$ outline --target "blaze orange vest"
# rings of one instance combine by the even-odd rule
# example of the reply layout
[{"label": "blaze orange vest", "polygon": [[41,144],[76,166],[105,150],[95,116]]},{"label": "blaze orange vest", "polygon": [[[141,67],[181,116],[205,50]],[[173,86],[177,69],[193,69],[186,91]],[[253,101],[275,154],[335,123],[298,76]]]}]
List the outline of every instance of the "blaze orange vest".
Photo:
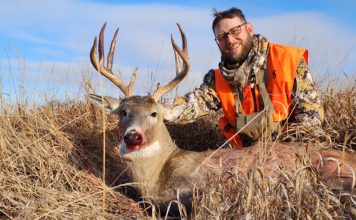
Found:
[{"label": "blaze orange vest", "polygon": [[[296,71],[301,59],[304,58],[305,62],[308,63],[308,51],[306,50],[290,46],[286,46],[269,43],[268,48],[268,58],[267,62],[268,68],[268,75],[266,88],[276,113],[272,114],[273,121],[278,122],[285,120],[288,116],[290,112],[291,95],[292,93]],[[228,142],[233,146],[238,147],[242,147],[243,145],[235,130],[236,118],[235,99],[231,87],[221,74],[220,69],[215,69],[215,85],[217,93],[221,101],[224,114],[224,116],[219,119],[219,124],[224,136],[227,140],[232,139]],[[243,88],[243,100],[241,100],[242,110],[246,115],[255,112],[255,107],[257,107],[256,112],[261,111],[258,99],[259,95],[258,86],[251,88],[249,83]]]}]

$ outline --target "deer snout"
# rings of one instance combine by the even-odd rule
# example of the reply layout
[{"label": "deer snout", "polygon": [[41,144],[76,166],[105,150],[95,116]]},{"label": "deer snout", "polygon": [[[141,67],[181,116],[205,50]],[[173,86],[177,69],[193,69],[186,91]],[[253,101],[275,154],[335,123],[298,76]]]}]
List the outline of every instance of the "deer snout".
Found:
[{"label": "deer snout", "polygon": [[124,141],[126,145],[133,146],[137,146],[142,144],[143,143],[143,139],[144,139],[142,134],[139,132],[135,130],[130,130],[132,131],[127,132],[124,137]]}]

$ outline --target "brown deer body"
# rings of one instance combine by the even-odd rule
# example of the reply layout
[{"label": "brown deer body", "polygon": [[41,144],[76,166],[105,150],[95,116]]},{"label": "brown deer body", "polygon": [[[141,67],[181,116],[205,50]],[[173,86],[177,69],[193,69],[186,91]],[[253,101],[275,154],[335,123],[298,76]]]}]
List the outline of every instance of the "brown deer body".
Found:
[{"label": "brown deer body", "polygon": [[[278,143],[260,143],[255,146],[238,150],[228,149],[222,149],[214,151],[197,152],[189,151],[178,148],[171,138],[163,120],[173,120],[182,112],[179,107],[172,108],[157,102],[159,98],[177,85],[188,73],[189,67],[185,35],[178,24],[183,40],[183,49],[178,48],[172,38],[172,42],[175,52],[177,72],[176,78],[166,86],[160,88],[151,96],[132,96],[132,88],[136,73],[134,73],[129,85],[127,88],[120,79],[115,78],[111,71],[113,56],[116,41],[117,31],[112,42],[109,54],[107,67],[103,67],[103,34],[105,26],[101,30],[99,42],[99,63],[95,57],[96,39],[91,52],[91,59],[94,66],[98,71],[119,86],[126,96],[123,100],[94,95],[90,95],[91,101],[98,106],[105,109],[107,113],[119,115],[119,128],[122,135],[119,151],[130,167],[133,175],[133,181],[137,184],[142,197],[156,204],[169,204],[172,200],[177,200],[189,207],[194,186],[202,187],[206,184],[208,173],[218,174],[226,167],[231,166],[244,173],[253,168],[264,167],[264,174],[273,177],[279,167],[291,170],[295,168],[296,154],[302,152],[296,147]],[[321,172],[326,181],[330,184],[343,184],[354,191],[355,184],[354,173],[345,166],[341,166],[341,173],[345,178],[338,181],[329,178],[338,168],[337,164],[325,162],[324,167]],[[326,157],[333,156],[346,164],[350,164],[351,168],[356,169],[356,157],[348,156],[343,157],[336,152],[318,153],[311,150],[307,154],[312,156],[315,166]],[[179,61],[178,55],[183,59],[183,69]]]}]

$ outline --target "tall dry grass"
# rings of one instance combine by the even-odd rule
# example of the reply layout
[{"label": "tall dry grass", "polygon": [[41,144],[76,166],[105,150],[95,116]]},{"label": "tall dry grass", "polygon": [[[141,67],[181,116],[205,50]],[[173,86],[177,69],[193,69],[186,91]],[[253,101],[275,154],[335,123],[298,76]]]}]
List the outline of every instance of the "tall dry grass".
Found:
[{"label": "tall dry grass", "polygon": [[[35,108],[17,105],[5,106],[0,118],[0,218],[35,219],[92,219],[97,218],[113,219],[142,218],[149,215],[132,199],[137,199],[134,188],[124,184],[130,181],[126,166],[120,159],[116,149],[120,138],[116,126],[116,118],[104,116],[87,103],[76,100],[61,101],[52,101]],[[281,169],[280,177],[273,181],[263,176],[263,172],[256,170],[246,174],[238,173],[228,168],[219,176],[211,176],[207,188],[196,190],[192,218],[199,219],[341,219],[351,219],[356,217],[356,198],[347,194],[340,194],[327,187],[320,179],[316,171],[309,167],[310,162],[307,157],[301,156],[297,158],[300,165],[292,172],[286,172]],[[352,88],[344,91],[327,90],[322,96],[326,112],[326,120],[323,126],[324,132],[321,137],[305,139],[295,139],[295,144],[302,145],[299,141],[308,140],[306,144],[351,151],[355,149],[356,108],[355,101],[356,90]],[[176,126],[169,125],[170,131],[181,147],[213,145],[223,137],[216,128],[215,116],[207,118],[203,118],[192,124]],[[195,129],[199,134],[193,138],[187,129]],[[103,136],[105,132],[105,157],[103,157]],[[223,184],[226,180],[229,184]]]},{"label": "tall dry grass", "polygon": [[[77,102],[69,102],[63,103],[51,102],[43,106],[30,110],[25,106],[16,106],[8,107],[0,117],[0,209],[0,218],[35,219],[92,219],[97,218],[101,219],[134,218],[142,216],[142,212],[137,204],[114,189],[110,184],[119,184],[124,178],[119,161],[112,148],[108,148],[106,185],[102,179],[102,130],[100,124],[100,114],[92,111],[90,105]],[[111,142],[116,142],[114,132],[108,131],[107,146],[113,146]],[[109,124],[107,128],[114,127],[115,123]]]},{"label": "tall dry grass", "polygon": [[325,117],[326,119],[323,126],[323,129],[326,133],[331,143],[335,143],[335,147],[340,149],[345,148],[349,149],[356,150],[356,88],[356,83],[352,88],[341,91],[330,88],[328,88],[322,97],[322,100],[325,111]]}]

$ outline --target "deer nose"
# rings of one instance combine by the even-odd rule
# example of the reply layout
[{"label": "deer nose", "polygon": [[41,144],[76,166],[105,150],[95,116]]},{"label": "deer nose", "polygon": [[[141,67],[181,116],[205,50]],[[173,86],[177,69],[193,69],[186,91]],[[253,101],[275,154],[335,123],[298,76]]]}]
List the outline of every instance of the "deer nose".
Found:
[{"label": "deer nose", "polygon": [[133,130],[129,131],[124,137],[124,140],[125,144],[134,146],[141,145],[143,141],[143,138],[141,134],[135,130]]}]

